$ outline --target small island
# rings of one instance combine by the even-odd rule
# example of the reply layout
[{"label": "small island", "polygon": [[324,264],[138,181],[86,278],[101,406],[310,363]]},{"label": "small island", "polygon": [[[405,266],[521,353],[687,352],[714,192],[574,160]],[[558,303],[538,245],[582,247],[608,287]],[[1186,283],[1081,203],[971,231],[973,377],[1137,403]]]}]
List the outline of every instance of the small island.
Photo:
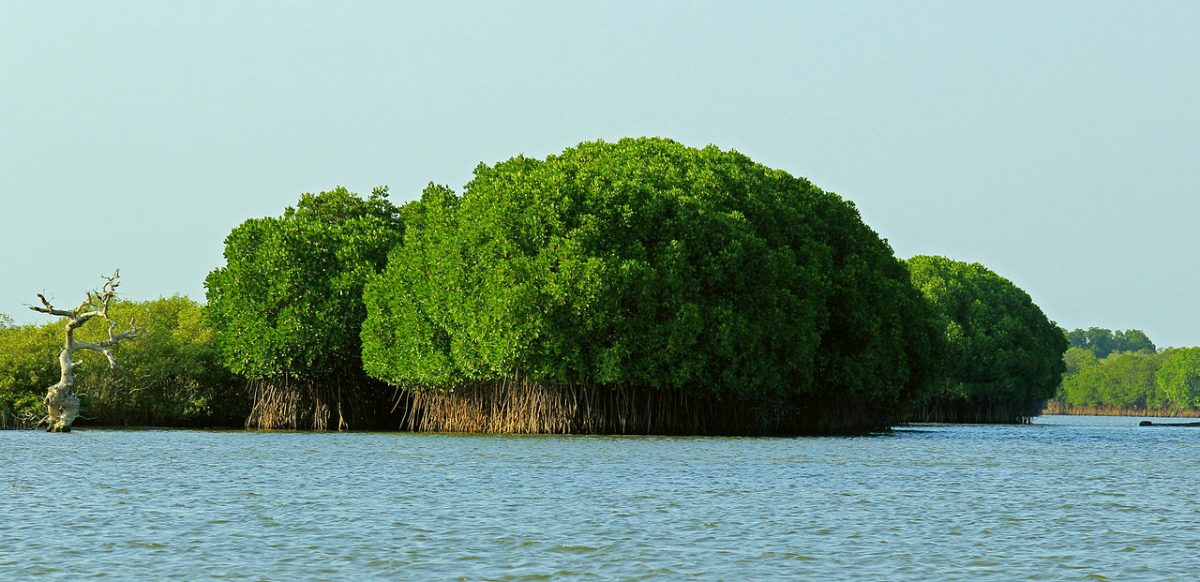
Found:
[{"label": "small island", "polygon": [[[73,373],[80,423],[98,425],[215,426],[301,430],[391,430],[500,433],[783,435],[864,433],[912,422],[1022,423],[1042,412],[1124,412],[1185,414],[1200,404],[1198,349],[1156,351],[1145,334],[1094,329],[1064,333],[1018,286],[984,266],[931,255],[900,260],[847,199],[731,150],[689,147],[663,137],[584,142],[541,160],[519,156],[491,165],[480,164],[462,193],[432,183],[413,201],[397,206],[384,186],[364,198],[343,188],[306,195],[279,216],[247,219],[225,238],[225,264],[208,273],[206,304],[178,296],[143,302],[121,301],[107,286],[102,304],[106,321],[137,321],[136,340],[100,350],[122,370],[109,370],[84,352]],[[46,386],[54,386],[60,324],[18,326],[0,319],[0,426],[27,427],[45,423]],[[78,342],[98,346],[117,337],[79,323]],[[43,301],[42,312],[65,316]]]}]

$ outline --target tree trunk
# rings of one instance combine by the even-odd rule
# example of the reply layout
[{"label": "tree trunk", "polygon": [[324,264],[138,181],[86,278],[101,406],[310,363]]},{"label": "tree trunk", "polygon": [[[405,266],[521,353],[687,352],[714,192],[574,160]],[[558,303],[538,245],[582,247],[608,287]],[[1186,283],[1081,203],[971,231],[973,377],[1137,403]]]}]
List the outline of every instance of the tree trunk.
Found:
[{"label": "tree trunk", "polygon": [[[37,295],[43,305],[29,307],[35,311],[66,318],[64,346],[59,356],[60,370],[60,381],[49,387],[43,401],[47,408],[47,416],[43,420],[49,432],[69,432],[80,411],[80,400],[71,392],[74,381],[73,369],[76,364],[71,357],[77,350],[93,350],[102,352],[106,356],[111,369],[119,369],[111,348],[122,340],[136,338],[140,331],[131,320],[129,330],[115,334],[116,324],[108,318],[109,305],[116,294],[119,271],[108,278],[100,291],[88,292],[84,301],[75,310],[62,310],[54,308],[42,293]],[[109,322],[108,333],[109,339],[98,342],[79,342],[74,339],[74,332],[92,319],[99,317]]]},{"label": "tree trunk", "polygon": [[48,411],[47,420],[47,432],[70,432],[72,424],[79,414],[80,406],[80,400],[72,394],[69,385],[56,384],[50,387],[44,401]]}]

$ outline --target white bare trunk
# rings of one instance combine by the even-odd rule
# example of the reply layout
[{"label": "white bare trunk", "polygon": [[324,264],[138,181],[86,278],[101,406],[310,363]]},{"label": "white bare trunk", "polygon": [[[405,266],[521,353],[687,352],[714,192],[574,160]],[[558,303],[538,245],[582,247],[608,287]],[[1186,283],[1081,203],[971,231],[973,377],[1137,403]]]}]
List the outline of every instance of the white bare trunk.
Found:
[{"label": "white bare trunk", "polygon": [[48,412],[46,421],[48,432],[70,432],[72,424],[79,414],[80,404],[79,398],[72,394],[69,385],[55,384],[49,388],[44,401]]},{"label": "white bare trunk", "polygon": [[[47,408],[47,430],[53,432],[69,432],[80,411],[80,400],[71,392],[74,381],[73,369],[76,364],[72,358],[75,351],[82,350],[93,350],[103,352],[112,368],[117,370],[118,366],[111,348],[122,340],[136,338],[140,330],[131,321],[129,330],[115,334],[116,323],[110,320],[108,314],[110,302],[116,295],[119,272],[109,277],[100,291],[88,292],[84,301],[74,311],[55,309],[42,293],[37,295],[43,305],[29,307],[36,311],[66,318],[64,346],[59,355],[60,371],[60,381],[49,387],[43,401]],[[98,342],[77,342],[74,338],[74,332],[96,316],[108,321],[108,339]]]}]

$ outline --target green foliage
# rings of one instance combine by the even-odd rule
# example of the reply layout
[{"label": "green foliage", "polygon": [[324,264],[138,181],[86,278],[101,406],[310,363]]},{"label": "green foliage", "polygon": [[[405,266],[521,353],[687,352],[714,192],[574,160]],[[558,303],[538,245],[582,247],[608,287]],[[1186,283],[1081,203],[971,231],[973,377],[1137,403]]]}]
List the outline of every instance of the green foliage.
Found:
[{"label": "green foliage", "polygon": [[[1104,359],[1080,357],[1074,371],[1070,365],[1064,378],[1060,397],[1066,405],[1081,407],[1103,407],[1123,409],[1177,409],[1200,408],[1200,348],[1172,348],[1159,353],[1143,351],[1114,352]],[[1090,351],[1073,347],[1068,356],[1080,351],[1090,355]]]},{"label": "green foliage", "polygon": [[541,161],[519,156],[493,166],[480,165],[461,198],[445,187],[430,185],[409,211],[404,244],[392,252],[386,270],[365,287],[368,317],[363,327],[363,359],[367,373],[393,384],[447,390],[465,382],[492,381],[516,374],[546,384],[578,383],[777,397],[808,396],[829,400],[894,405],[925,381],[936,336],[904,268],[884,241],[863,223],[853,204],[786,173],[759,165],[741,154],[712,147],[693,149],[665,139],[625,139],[617,143],[587,142]]},{"label": "green foliage", "polygon": [[945,377],[927,396],[926,406],[955,401],[985,404],[1005,403],[1038,405],[1054,395],[1064,367],[1063,355],[1068,343],[1061,330],[1045,316],[1026,293],[1012,283],[979,264],[970,264],[941,257],[917,256],[908,261],[913,283],[925,296],[932,306],[938,327],[944,331],[946,346],[943,362]]},{"label": "green foliage", "polygon": [[1071,347],[1064,353],[1064,375],[1068,376],[1078,373],[1082,368],[1093,365],[1099,360],[1091,350],[1079,347]]},{"label": "green foliage", "polygon": [[58,356],[63,340],[62,328],[49,325],[0,326],[0,427],[10,424],[12,419],[30,415],[41,416],[45,411],[41,401],[47,387],[59,380]]},{"label": "green foliage", "polygon": [[365,200],[341,188],[318,194],[304,194],[295,208],[288,207],[282,216],[247,220],[232,231],[225,241],[226,266],[214,270],[206,279],[209,314],[224,365],[234,372],[253,379],[290,378],[312,380],[361,375],[359,328],[365,316],[361,293],[366,280],[385,265],[387,252],[402,239],[403,229],[399,210],[387,200],[387,189],[377,189]]},{"label": "green foliage", "polygon": [[[81,352],[85,366],[76,371],[77,391],[84,395],[87,416],[103,419],[107,424],[168,425],[207,423],[237,425],[244,418],[248,402],[242,382],[221,366],[214,343],[213,331],[204,323],[202,307],[188,298],[177,296],[144,302],[122,302],[112,305],[109,316],[118,322],[134,320],[143,331],[136,339],[118,344],[114,351],[121,370],[113,372],[102,355],[92,352]],[[75,334],[80,341],[98,341],[107,336],[103,325],[88,325]]]},{"label": "green foliage", "polygon": [[1155,353],[1156,347],[1143,331],[1133,329],[1122,331],[1116,331],[1095,327],[1085,329],[1075,329],[1066,333],[1071,347],[1076,348],[1083,348],[1090,351],[1098,358],[1103,359],[1112,353],[1133,352]]},{"label": "green foliage", "polygon": [[[144,332],[136,339],[119,343],[113,350],[121,370],[110,370],[102,354],[88,350],[77,351],[74,390],[81,396],[83,417],[93,423],[167,426],[208,424],[239,425],[246,412],[247,403],[242,384],[219,365],[211,331],[204,323],[201,307],[192,300],[179,296],[143,302],[115,302],[110,309],[110,318],[123,324],[133,319]],[[30,412],[44,414],[41,398],[48,386],[58,381],[60,372],[58,360],[63,341],[63,325],[60,320],[40,325],[0,329],[0,405],[13,413]],[[76,332],[76,341],[97,341],[107,338],[107,327],[95,319]]]},{"label": "green foliage", "polygon": [[1159,355],[1159,367],[1155,375],[1155,386],[1161,397],[1172,406],[1184,408],[1200,408],[1200,348],[1192,347],[1191,348],[1169,349]]},{"label": "green foliage", "polygon": [[1161,407],[1170,404],[1157,386],[1156,380],[1161,358],[1158,354],[1139,352],[1113,353],[1106,358],[1083,361],[1077,372],[1063,378],[1062,395],[1067,404],[1074,406],[1144,409],[1148,407]]}]

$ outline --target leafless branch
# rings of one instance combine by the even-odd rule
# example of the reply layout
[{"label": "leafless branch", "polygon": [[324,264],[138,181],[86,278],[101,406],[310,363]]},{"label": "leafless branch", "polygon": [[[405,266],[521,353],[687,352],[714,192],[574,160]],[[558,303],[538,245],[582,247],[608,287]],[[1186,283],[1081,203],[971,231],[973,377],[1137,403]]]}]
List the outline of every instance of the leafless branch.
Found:
[{"label": "leafless branch", "polygon": [[[44,400],[50,412],[46,420],[52,430],[70,430],[71,423],[78,417],[79,401],[70,391],[74,381],[73,368],[79,364],[71,359],[74,352],[81,350],[95,350],[104,354],[111,368],[119,369],[112,347],[124,340],[136,338],[141,332],[132,318],[128,330],[116,333],[117,324],[109,318],[109,309],[119,284],[119,271],[115,271],[111,276],[107,276],[100,290],[87,292],[79,307],[72,311],[56,309],[42,293],[37,295],[42,305],[29,307],[35,311],[68,318],[65,327],[65,342],[59,357],[61,373],[60,381],[49,388]],[[108,339],[96,342],[77,342],[74,338],[74,331],[93,319],[98,317],[108,321]]]}]

